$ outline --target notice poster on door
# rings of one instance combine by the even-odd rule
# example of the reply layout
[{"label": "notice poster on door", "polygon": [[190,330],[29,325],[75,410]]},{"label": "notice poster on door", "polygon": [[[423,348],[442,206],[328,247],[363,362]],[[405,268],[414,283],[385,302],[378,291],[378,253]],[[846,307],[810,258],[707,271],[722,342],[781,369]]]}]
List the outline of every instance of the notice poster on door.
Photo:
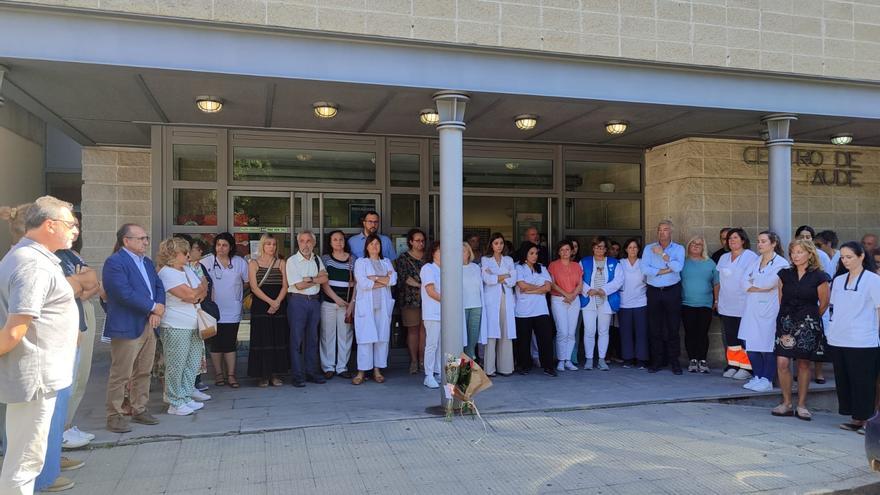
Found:
[{"label": "notice poster on door", "polygon": [[362,227],[361,218],[367,213],[376,209],[375,202],[369,201],[370,202],[359,203],[353,202],[349,204],[349,225],[353,227]]}]

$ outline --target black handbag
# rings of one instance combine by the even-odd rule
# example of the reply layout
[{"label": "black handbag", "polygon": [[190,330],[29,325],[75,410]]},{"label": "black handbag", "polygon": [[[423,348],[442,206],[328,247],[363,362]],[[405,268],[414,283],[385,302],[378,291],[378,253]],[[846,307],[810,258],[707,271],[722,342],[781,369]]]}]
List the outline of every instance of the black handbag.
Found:
[{"label": "black handbag", "polygon": [[205,299],[200,304],[200,308],[219,322],[220,316],[219,306],[213,300],[213,287],[214,283],[210,275],[204,265],[200,265],[208,283],[208,294]]}]

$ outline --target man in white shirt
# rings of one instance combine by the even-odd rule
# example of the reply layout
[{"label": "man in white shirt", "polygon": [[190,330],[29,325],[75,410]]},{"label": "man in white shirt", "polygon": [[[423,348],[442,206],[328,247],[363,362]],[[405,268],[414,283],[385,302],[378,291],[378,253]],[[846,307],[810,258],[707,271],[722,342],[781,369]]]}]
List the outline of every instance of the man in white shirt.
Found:
[{"label": "man in white shirt", "polygon": [[[309,230],[303,230],[297,236],[298,252],[289,258],[286,263],[286,269],[288,284],[288,302],[287,311],[290,333],[291,373],[293,387],[304,387],[306,380],[315,383],[322,384],[326,382],[318,366],[318,329],[321,315],[320,306],[320,289],[322,284],[328,281],[328,274],[320,258],[313,251],[316,242],[314,234]],[[300,346],[304,350],[300,354]]]}]

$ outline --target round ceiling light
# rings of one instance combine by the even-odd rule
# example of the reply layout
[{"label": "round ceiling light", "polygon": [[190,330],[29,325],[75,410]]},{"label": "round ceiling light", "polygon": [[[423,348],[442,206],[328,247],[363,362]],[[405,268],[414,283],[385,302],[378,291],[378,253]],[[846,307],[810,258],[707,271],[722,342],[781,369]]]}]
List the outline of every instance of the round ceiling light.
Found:
[{"label": "round ceiling light", "polygon": [[338,107],[335,103],[323,101],[313,103],[314,113],[318,118],[332,118],[336,116],[338,112]]},{"label": "round ceiling light", "polygon": [[850,144],[853,140],[853,136],[850,134],[837,134],[833,136],[832,135],[831,140],[832,144],[837,145],[845,145]]},{"label": "round ceiling light", "polygon": [[440,118],[439,113],[435,109],[431,108],[427,108],[420,111],[419,118],[421,123],[427,125],[435,125],[439,124]]},{"label": "round ceiling light", "polygon": [[606,132],[612,135],[618,135],[623,134],[626,130],[628,126],[628,122],[620,120],[614,120],[605,123]]},{"label": "round ceiling light", "polygon": [[516,162],[507,162],[506,164],[505,162],[505,167],[509,170],[515,170],[519,168],[520,164]]},{"label": "round ceiling light", "polygon": [[200,96],[196,98],[196,102],[197,108],[201,111],[205,113],[216,113],[222,110],[223,105],[223,101],[221,98],[212,96]]},{"label": "round ceiling light", "polygon": [[530,130],[536,127],[538,116],[531,114],[522,114],[514,117],[514,122],[517,129],[524,130]]}]

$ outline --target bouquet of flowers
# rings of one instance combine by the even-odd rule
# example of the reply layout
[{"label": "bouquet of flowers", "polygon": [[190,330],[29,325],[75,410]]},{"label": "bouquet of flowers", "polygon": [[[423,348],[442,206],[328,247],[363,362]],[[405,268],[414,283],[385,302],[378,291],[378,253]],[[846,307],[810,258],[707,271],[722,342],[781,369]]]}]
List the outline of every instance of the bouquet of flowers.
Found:
[{"label": "bouquet of flowers", "polygon": [[451,421],[456,407],[455,403],[457,400],[459,412],[463,415],[467,412],[473,412],[483,423],[484,431],[487,427],[481,417],[474,401],[474,397],[480,392],[492,386],[492,382],[480,366],[466,354],[463,353],[457,358],[447,353],[444,369],[446,381],[445,392],[447,400],[446,420]]}]

